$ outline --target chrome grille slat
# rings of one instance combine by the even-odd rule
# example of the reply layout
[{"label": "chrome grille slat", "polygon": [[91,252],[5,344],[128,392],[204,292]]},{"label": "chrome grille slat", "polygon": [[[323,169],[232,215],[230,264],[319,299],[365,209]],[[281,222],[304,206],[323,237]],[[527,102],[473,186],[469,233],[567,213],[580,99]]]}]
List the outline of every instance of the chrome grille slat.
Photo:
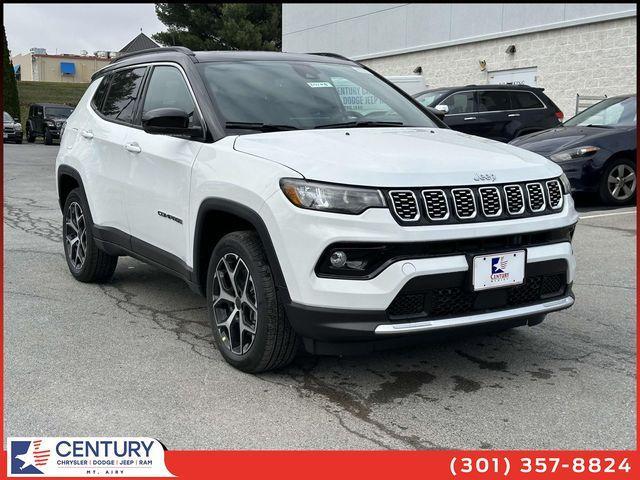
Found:
[{"label": "chrome grille slat", "polygon": [[563,205],[563,201],[564,197],[562,193],[562,189],[559,180],[551,180],[546,182],[547,191],[549,202],[549,207],[555,210],[561,209]]},{"label": "chrome grille slat", "polygon": [[502,213],[502,203],[498,187],[480,187],[478,190],[480,194],[482,212],[484,216],[490,218],[500,216]]},{"label": "chrome grille slat", "polygon": [[388,192],[392,202],[392,206],[395,213],[402,221],[413,222],[420,220],[420,213],[417,200],[415,194],[410,190],[397,190]]},{"label": "chrome grille slat", "polygon": [[537,213],[542,211],[546,209],[546,204],[544,190],[541,183],[527,183],[526,186],[528,201],[531,211]]},{"label": "chrome grille slat", "polygon": [[476,217],[477,211],[475,196],[472,189],[468,188],[455,188],[451,190],[456,215],[461,219],[471,219]]},{"label": "chrome grille slat", "polygon": [[442,190],[423,190],[422,193],[426,212],[429,219],[433,221],[446,221],[450,216],[449,206],[446,193]]},{"label": "chrome grille slat", "polygon": [[510,215],[518,215],[524,213],[525,209],[524,197],[522,187],[517,184],[513,184],[504,186],[505,200],[507,211]]}]

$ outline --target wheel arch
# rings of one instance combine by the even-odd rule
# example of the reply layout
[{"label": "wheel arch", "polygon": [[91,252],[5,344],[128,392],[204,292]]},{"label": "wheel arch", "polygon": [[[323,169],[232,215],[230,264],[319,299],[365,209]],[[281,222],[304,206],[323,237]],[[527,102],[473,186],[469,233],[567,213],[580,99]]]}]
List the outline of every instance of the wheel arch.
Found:
[{"label": "wheel arch", "polygon": [[[193,256],[193,269],[192,278],[202,294],[206,288],[206,277],[210,256],[218,241],[225,235],[234,231],[249,229],[254,230],[258,235],[264,248],[266,256],[272,271],[278,295],[282,295],[282,300],[286,302],[290,300],[284,276],[267,227],[260,215],[251,208],[231,200],[212,197],[203,200],[199,206],[194,233]],[[224,228],[214,228],[214,224],[222,224]]]},{"label": "wheel arch", "polygon": [[71,167],[66,165],[59,165],[57,173],[57,186],[59,201],[59,205],[62,212],[66,198],[71,191],[75,188],[81,188],[83,192],[85,192],[81,176],[78,171]]}]

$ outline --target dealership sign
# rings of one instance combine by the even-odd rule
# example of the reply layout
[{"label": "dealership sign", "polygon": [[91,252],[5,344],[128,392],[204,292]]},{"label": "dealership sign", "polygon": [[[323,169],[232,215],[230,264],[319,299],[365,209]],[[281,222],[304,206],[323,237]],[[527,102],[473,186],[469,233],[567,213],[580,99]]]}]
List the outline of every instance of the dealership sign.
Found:
[{"label": "dealership sign", "polygon": [[8,450],[8,476],[28,476],[77,477],[100,476],[153,477],[168,477],[173,476],[166,468],[164,455],[165,449],[161,443],[155,439],[143,437],[41,437],[37,438],[9,437],[7,442]]}]

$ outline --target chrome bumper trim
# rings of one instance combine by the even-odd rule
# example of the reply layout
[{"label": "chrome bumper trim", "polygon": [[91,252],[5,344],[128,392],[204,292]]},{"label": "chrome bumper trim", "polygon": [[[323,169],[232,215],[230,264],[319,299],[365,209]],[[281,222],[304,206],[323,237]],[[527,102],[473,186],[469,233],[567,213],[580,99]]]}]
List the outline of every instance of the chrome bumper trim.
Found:
[{"label": "chrome bumper trim", "polygon": [[390,324],[376,326],[375,333],[384,335],[428,331],[497,321],[539,314],[544,314],[570,307],[574,302],[574,298],[570,296],[561,299],[524,307],[487,313],[437,320],[428,320],[416,322],[390,325]]}]

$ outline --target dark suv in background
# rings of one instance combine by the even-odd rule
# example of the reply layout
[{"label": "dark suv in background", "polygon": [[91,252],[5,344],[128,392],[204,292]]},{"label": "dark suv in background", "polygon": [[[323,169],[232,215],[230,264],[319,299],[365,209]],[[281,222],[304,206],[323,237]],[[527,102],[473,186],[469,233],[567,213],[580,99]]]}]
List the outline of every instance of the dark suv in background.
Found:
[{"label": "dark suv in background", "polygon": [[443,120],[450,128],[462,132],[504,142],[508,142],[519,136],[559,126],[564,116],[560,110],[543,92],[543,88],[517,85],[467,85],[469,86],[434,89],[415,94],[414,98],[425,106],[437,109],[445,113]]},{"label": "dark suv in background", "polygon": [[42,103],[40,104],[34,104],[30,105],[28,118],[26,128],[27,142],[32,143],[39,137],[43,137],[45,145],[51,145],[54,139],[60,139],[62,126],[73,111],[73,107],[67,105]]}]

